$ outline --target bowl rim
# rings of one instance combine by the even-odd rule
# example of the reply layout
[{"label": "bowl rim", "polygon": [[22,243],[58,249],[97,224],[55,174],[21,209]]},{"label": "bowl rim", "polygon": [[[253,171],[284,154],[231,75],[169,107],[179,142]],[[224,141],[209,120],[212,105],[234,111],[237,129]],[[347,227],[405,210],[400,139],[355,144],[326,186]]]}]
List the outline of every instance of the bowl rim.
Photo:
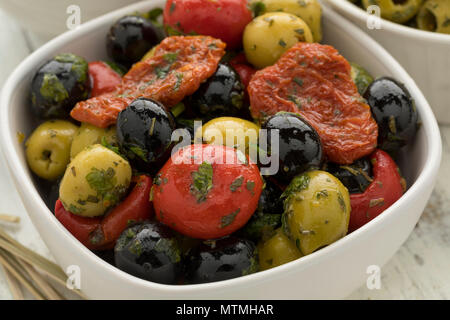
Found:
[{"label": "bowl rim", "polygon": [[[410,27],[381,18],[382,22],[380,30],[369,30],[374,32],[384,30],[382,31],[387,31],[409,38],[413,41],[419,41],[417,40],[433,43],[446,44],[450,46],[450,35],[446,34],[422,30]],[[361,23],[365,23],[370,16],[366,11],[348,0],[324,0],[329,6],[336,7],[350,15]]]},{"label": "bowl rim", "polygon": [[275,279],[311,265],[316,265],[326,258],[347,250],[351,243],[363,238],[383,227],[392,217],[395,211],[403,206],[423,191],[425,186],[436,177],[441,158],[441,144],[439,128],[429,105],[422,93],[413,80],[393,57],[374,40],[357,27],[325,6],[323,8],[324,17],[333,21],[342,31],[353,35],[358,39],[364,39],[367,50],[373,51],[383,65],[390,65],[392,71],[402,80],[412,93],[421,116],[428,154],[424,165],[416,180],[402,197],[384,212],[362,227],[330,245],[322,249],[302,258],[272,269],[228,280],[203,284],[187,285],[165,285],[144,280],[133,276],[109,264],[85,247],[62,226],[47,207],[35,188],[29,175],[29,170],[26,166],[22,166],[19,156],[15,151],[14,142],[17,137],[10,126],[11,106],[10,102],[20,81],[36,69],[39,64],[53,52],[74,40],[79,40],[100,25],[108,24],[127,13],[163,6],[165,0],[149,0],[130,5],[107,14],[85,23],[75,30],[69,31],[55,38],[28,56],[13,72],[6,81],[0,96],[0,144],[4,152],[7,164],[23,202],[25,197],[29,198],[35,205],[33,212],[40,212],[29,216],[39,215],[39,219],[44,219],[49,230],[55,232],[70,252],[76,250],[78,256],[97,268],[101,268],[104,273],[120,278],[125,282],[164,294],[186,294],[190,293],[203,294],[219,289],[223,290],[245,283],[253,286],[266,281],[270,277]]}]

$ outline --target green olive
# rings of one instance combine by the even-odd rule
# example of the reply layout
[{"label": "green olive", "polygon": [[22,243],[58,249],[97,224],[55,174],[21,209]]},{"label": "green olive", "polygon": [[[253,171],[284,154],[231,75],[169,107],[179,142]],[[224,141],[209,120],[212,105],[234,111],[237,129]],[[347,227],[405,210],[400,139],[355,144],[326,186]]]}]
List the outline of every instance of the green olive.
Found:
[{"label": "green olive", "polygon": [[302,255],[294,243],[286,236],[281,228],[276,230],[274,235],[266,241],[258,244],[258,248],[259,262],[261,270],[265,270],[276,267],[289,262],[297,259],[301,257]]},{"label": "green olive", "polygon": [[424,0],[404,0],[400,1],[396,0],[362,0],[363,7],[366,9],[370,6],[375,5],[379,7],[381,12],[381,16],[386,19],[398,23],[404,23],[406,22],[415,16]]},{"label": "green olive", "polygon": [[309,27],[313,36],[314,42],[320,42],[322,38],[322,32],[321,21],[322,11],[320,3],[316,0],[250,0],[250,6],[252,7],[257,6],[262,9],[259,13],[274,12],[283,12],[293,14],[304,20]]},{"label": "green olive", "polygon": [[243,44],[246,57],[249,62],[259,69],[273,64],[278,60],[281,55],[299,41],[308,42],[313,42],[313,38],[309,27],[302,19],[292,14],[280,12],[272,12],[257,17],[245,27],[243,38]]},{"label": "green olive", "polygon": [[296,245],[305,256],[322,247],[330,244],[341,238],[347,234],[351,208],[349,195],[348,191],[342,183],[335,177],[329,173],[324,171],[310,171],[295,177],[283,194],[284,202],[284,211],[282,219],[283,229],[285,233]]},{"label": "green olive", "polygon": [[351,76],[357,87],[358,91],[360,95],[363,95],[368,86],[372,83],[374,79],[373,78],[364,68],[359,65],[355,63],[352,62],[350,63],[351,67]]},{"label": "green olive", "polygon": [[97,127],[87,123],[82,123],[74,137],[70,151],[70,156],[72,160],[76,155],[87,147],[95,144],[99,144],[106,143],[113,146],[117,146],[116,128],[113,126],[105,129]]},{"label": "green olive", "polygon": [[100,216],[104,214],[106,210],[118,203],[127,190],[130,184],[132,171],[128,161],[109,149],[99,144],[97,144],[86,148],[78,154],[75,157],[68,166],[61,182],[59,195],[65,209],[77,215],[89,217]]},{"label": "green olive", "polygon": [[418,28],[422,30],[431,31],[441,33],[450,34],[450,0],[427,0],[420,9],[417,15],[416,19]]},{"label": "green olive", "polygon": [[[240,118],[232,117],[220,117],[209,121],[202,128],[202,137],[204,142],[208,144],[224,145],[237,148],[242,152],[248,154],[251,146],[257,146],[260,127],[254,123]],[[252,159],[256,159],[256,154],[252,154]],[[251,150],[256,152],[257,148],[251,148]]]},{"label": "green olive", "polygon": [[68,121],[58,120],[50,120],[37,127],[25,143],[27,161],[29,166],[34,173],[40,177],[47,180],[54,180],[58,178],[63,174],[66,167],[70,160],[70,150],[72,141],[78,127]]}]

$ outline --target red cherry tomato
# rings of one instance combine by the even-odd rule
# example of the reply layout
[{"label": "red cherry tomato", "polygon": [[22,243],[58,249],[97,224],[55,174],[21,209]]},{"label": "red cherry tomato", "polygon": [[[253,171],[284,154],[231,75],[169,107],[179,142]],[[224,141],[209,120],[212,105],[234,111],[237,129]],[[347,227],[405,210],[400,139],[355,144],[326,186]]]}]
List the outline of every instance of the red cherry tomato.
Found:
[{"label": "red cherry tomato", "polygon": [[404,181],[401,177],[397,166],[393,159],[384,151],[377,149],[370,157],[372,164],[374,177],[372,182],[363,193],[355,194],[350,194],[351,208],[351,213],[349,225],[349,232],[356,230],[377,216],[389,207],[402,196],[405,185]]},{"label": "red cherry tomato", "polygon": [[259,198],[262,191],[263,183],[257,165],[248,162],[248,157],[232,148],[216,145],[208,145],[194,144],[181,149],[173,155],[160,171],[154,182],[153,193],[153,200],[156,218],[163,223],[177,231],[192,238],[207,239],[216,239],[230,234],[245,225],[257,208]]},{"label": "red cherry tomato", "polygon": [[105,62],[99,61],[95,61],[88,64],[88,71],[90,76],[91,82],[91,97],[99,96],[100,95],[114,91],[121,82],[121,76],[116,72],[109,66]]},{"label": "red cherry tomato", "polygon": [[242,35],[246,26],[252,19],[252,14],[247,5],[247,0],[167,0],[164,12],[164,22],[166,29],[170,29],[187,34],[196,33],[196,34],[207,35],[220,39],[227,43],[229,48],[237,48],[242,46]]},{"label": "red cherry tomato", "polygon": [[61,201],[57,200],[55,207],[55,216],[65,227],[70,233],[89,249],[94,250],[99,250],[110,249],[114,247],[116,241],[124,229],[132,223],[142,221],[150,218],[153,214],[153,208],[149,200],[150,191],[152,186],[152,180],[149,176],[141,175],[134,180],[136,184],[131,192],[126,199],[113,209],[109,214],[104,217],[92,218],[77,216],[66,210],[62,205]]}]

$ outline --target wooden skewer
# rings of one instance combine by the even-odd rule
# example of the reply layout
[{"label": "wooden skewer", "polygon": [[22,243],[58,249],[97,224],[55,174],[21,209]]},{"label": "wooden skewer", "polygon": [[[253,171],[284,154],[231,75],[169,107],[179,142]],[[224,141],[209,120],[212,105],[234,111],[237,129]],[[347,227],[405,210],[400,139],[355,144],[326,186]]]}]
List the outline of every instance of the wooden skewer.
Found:
[{"label": "wooden skewer", "polygon": [[0,250],[0,263],[23,285],[36,299],[40,300],[44,300],[45,296],[41,293],[25,275],[21,266],[4,250]]},{"label": "wooden skewer", "polygon": [[0,247],[14,255],[20,258],[41,270],[60,283],[65,286],[67,277],[63,270],[59,266],[45,258],[25,247],[10,237],[6,238],[3,231],[0,230]]},{"label": "wooden skewer", "polygon": [[6,267],[3,267],[4,273],[9,287],[14,300],[24,300],[24,298],[22,290],[19,283],[15,277],[10,273]]},{"label": "wooden skewer", "polygon": [[1,214],[0,212],[0,220],[2,221],[14,223],[19,223],[20,221],[20,217],[16,216],[9,215],[7,214]]},{"label": "wooden skewer", "polygon": [[[65,287],[66,285],[67,276],[64,272],[59,266],[47,259],[29,249],[18,242],[10,236],[0,228],[0,247],[12,254],[23,260],[33,266],[38,268],[51,278]],[[71,290],[76,294],[83,299],[88,299],[80,290]]]},{"label": "wooden skewer", "polygon": [[41,274],[40,274],[29,264],[21,259],[18,259],[18,261],[29,275],[30,275],[31,278],[38,286],[46,296],[48,299],[53,300],[63,300],[63,299],[55,289],[43,278]]}]

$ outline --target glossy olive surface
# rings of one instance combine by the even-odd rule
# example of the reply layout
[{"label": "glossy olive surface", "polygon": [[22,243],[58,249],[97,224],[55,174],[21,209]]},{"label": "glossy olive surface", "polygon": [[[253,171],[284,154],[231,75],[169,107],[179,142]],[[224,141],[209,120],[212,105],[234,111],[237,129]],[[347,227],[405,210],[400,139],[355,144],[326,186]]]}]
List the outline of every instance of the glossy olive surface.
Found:
[{"label": "glossy olive surface", "polygon": [[172,147],[171,136],[176,127],[174,119],[171,113],[167,111],[161,103],[147,98],[138,98],[131,103],[128,107],[119,113],[116,126],[117,138],[120,146],[131,162],[132,162],[141,170],[153,173],[166,161],[170,153]]},{"label": "glossy olive surface", "polygon": [[377,123],[379,128],[378,143],[380,148],[390,153],[394,153],[400,148],[412,141],[417,129],[418,114],[413,99],[405,87],[400,83],[395,80],[388,77],[383,77],[374,81],[367,89],[364,96],[371,108],[373,116]]},{"label": "glossy olive surface", "polygon": [[361,158],[356,161],[352,164],[348,165],[341,165],[331,162],[326,164],[326,170],[339,179],[346,188],[348,189],[349,193],[363,193],[372,181],[372,172],[370,160],[366,158]]},{"label": "glossy olive surface", "polygon": [[175,284],[178,280],[182,272],[181,250],[174,234],[170,229],[163,225],[156,222],[148,222],[130,227],[124,230],[117,242],[115,248],[115,265],[120,269],[137,277],[158,283],[171,284]]},{"label": "glossy olive surface", "polygon": [[116,62],[129,67],[132,64],[140,60],[151,48],[159,43],[164,37],[163,31],[157,27],[149,20],[143,17],[134,15],[131,15],[120,18],[111,28],[107,36],[107,54]]},{"label": "glossy olive surface", "polygon": [[77,102],[88,98],[90,88],[90,84],[88,74],[88,65],[84,58],[71,54],[60,54],[45,63],[38,69],[33,78],[31,84],[31,106],[35,114],[42,118],[68,118],[71,110]]},{"label": "glossy olive surface", "polygon": [[205,241],[198,247],[192,251],[186,263],[186,283],[204,283],[225,280],[234,278],[249,274],[258,271],[258,261],[256,247],[254,243],[248,240],[235,237],[230,237],[218,240]]},{"label": "glossy olive surface", "polygon": [[[278,156],[279,162],[279,169],[275,178],[282,182],[289,183],[292,178],[305,171],[314,168],[319,168],[323,159],[323,155],[322,144],[319,136],[309,123],[297,114],[285,112],[280,112],[267,119],[261,128],[267,130],[267,141],[268,149],[271,153],[272,157]],[[279,142],[279,151],[272,145],[271,130],[278,130],[280,139],[275,142]]]},{"label": "glossy olive surface", "polygon": [[237,116],[243,107],[244,95],[244,87],[239,76],[233,68],[226,64],[220,62],[214,75],[201,85],[199,89],[191,96],[187,100],[187,104],[201,117],[205,117],[209,119],[224,116]]}]

